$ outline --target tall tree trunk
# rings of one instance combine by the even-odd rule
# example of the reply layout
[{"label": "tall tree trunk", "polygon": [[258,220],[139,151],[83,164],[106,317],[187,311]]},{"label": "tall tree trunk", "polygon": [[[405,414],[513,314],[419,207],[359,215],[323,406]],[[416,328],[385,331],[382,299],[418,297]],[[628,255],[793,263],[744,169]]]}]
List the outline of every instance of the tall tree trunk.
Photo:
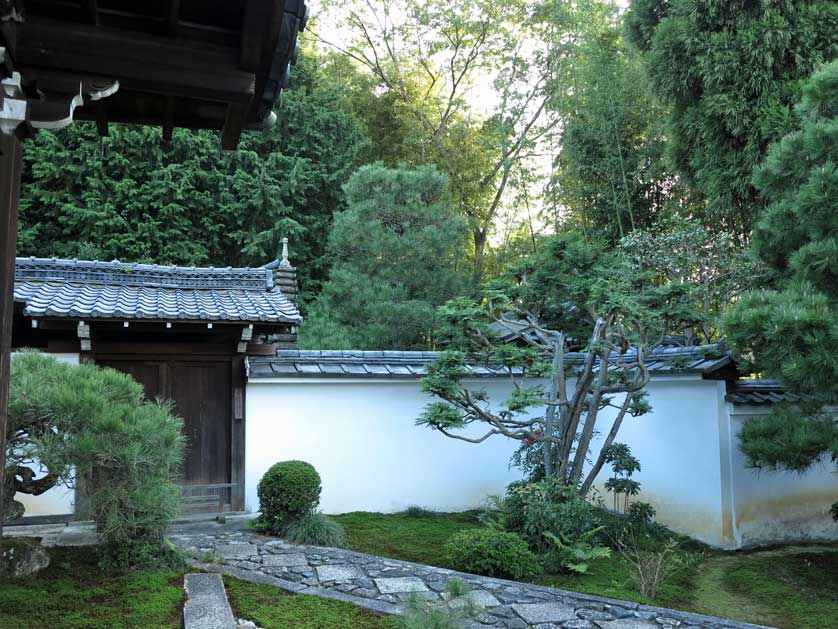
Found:
[{"label": "tall tree trunk", "polygon": [[478,286],[482,280],[484,269],[485,257],[485,249],[487,242],[487,229],[474,228],[473,231],[474,255],[474,273],[473,277],[475,286]]}]

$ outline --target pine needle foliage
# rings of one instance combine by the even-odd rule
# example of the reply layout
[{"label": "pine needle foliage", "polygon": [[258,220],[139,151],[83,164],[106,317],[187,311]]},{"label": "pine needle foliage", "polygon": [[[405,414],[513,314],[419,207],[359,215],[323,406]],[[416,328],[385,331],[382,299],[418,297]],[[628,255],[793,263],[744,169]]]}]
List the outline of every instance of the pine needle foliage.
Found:
[{"label": "pine needle foliage", "polygon": [[835,270],[838,266],[838,82],[838,61],[820,67],[803,88],[797,111],[798,128],[773,145],[753,179],[769,205],[754,230],[753,249],[777,277],[773,288],[747,293],[725,320],[728,336],[743,355],[753,359],[754,369],[782,381],[788,388],[807,395],[812,402],[795,408],[782,408],[768,418],[750,420],[742,431],[742,449],[752,466],[803,471],[819,461],[830,458],[838,464],[838,424],[833,413],[825,412],[824,406],[838,398],[838,284]]},{"label": "pine needle foliage", "polygon": [[[165,544],[163,535],[178,513],[180,502],[179,490],[173,483],[182,460],[185,441],[182,432],[182,420],[175,416],[169,403],[147,401],[143,395],[143,388],[126,374],[88,364],[71,365],[34,351],[23,351],[13,358],[10,379],[9,424],[18,446],[22,445],[30,459],[39,461],[60,484],[79,487],[87,499],[86,516],[95,521],[103,547],[105,562],[121,566],[157,564],[171,560],[173,553]],[[7,480],[19,470],[7,467]]]}]

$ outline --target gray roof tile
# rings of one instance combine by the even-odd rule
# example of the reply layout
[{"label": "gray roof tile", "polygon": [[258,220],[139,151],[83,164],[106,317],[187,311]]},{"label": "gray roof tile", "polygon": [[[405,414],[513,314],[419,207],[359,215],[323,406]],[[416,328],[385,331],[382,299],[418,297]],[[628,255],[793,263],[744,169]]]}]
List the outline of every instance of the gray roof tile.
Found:
[{"label": "gray roof tile", "polygon": [[[436,359],[439,353],[423,351],[311,350],[279,349],[276,356],[250,356],[250,379],[277,377],[276,365],[294,365],[294,370],[282,373],[307,377],[333,376],[384,378],[391,377],[419,377],[425,373],[428,365]],[[717,370],[732,362],[730,353],[715,346],[681,348],[668,348],[656,350],[647,361],[650,371],[659,374],[706,374]],[[473,377],[507,377],[510,371],[503,367],[476,361],[468,366]],[[565,355],[569,362],[581,363],[585,355],[577,353],[569,353]]]},{"label": "gray roof tile", "polygon": [[54,317],[85,319],[162,319],[166,320],[266,322],[275,323],[283,322],[294,323],[302,321],[297,308],[278,288],[272,288],[272,271],[268,269],[230,268],[221,269],[167,266],[125,263],[34,258],[17,258],[16,263],[14,300],[24,304],[24,314],[33,318]]},{"label": "gray roof tile", "polygon": [[746,405],[761,405],[779,403],[793,403],[815,401],[815,397],[806,395],[794,393],[785,389],[779,381],[764,379],[742,379],[729,384],[725,399],[733,404]]}]

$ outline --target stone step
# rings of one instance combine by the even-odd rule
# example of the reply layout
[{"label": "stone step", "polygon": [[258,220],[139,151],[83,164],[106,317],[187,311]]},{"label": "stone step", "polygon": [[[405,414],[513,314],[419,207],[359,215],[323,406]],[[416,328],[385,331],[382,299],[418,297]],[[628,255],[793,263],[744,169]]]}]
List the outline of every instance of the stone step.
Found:
[{"label": "stone step", "polygon": [[194,573],[185,575],[184,582],[184,588],[188,597],[183,611],[184,629],[236,629],[237,625],[227,598],[221,575],[214,573]]}]

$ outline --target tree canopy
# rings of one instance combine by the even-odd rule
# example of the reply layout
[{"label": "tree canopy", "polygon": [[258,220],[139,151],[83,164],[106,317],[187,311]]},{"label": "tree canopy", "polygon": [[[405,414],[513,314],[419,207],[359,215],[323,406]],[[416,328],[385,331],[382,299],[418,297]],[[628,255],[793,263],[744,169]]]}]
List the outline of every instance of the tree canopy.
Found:
[{"label": "tree canopy", "polygon": [[463,291],[463,277],[457,266],[462,263],[463,221],[452,211],[447,178],[430,165],[414,169],[390,168],[375,163],[359,168],[344,187],[348,209],[337,214],[329,237],[328,252],[335,259],[328,279],[312,308],[310,318],[301,328],[301,341],[306,347],[360,349],[412,349],[428,346],[434,323],[434,308]]},{"label": "tree canopy", "polygon": [[796,125],[792,107],[799,98],[801,84],[819,64],[838,58],[838,4],[830,0],[804,0],[785,2],[755,2],[747,0],[632,0],[624,22],[629,40],[645,54],[647,71],[657,94],[670,108],[667,150],[676,171],[707,198],[707,217],[746,240],[764,202],[757,194],[751,179],[753,169],[764,157],[767,146],[789,132]]},{"label": "tree canopy", "polygon": [[277,256],[282,236],[290,237],[305,289],[314,291],[327,272],[328,262],[323,256],[332,213],[343,206],[342,186],[354,168],[365,141],[359,124],[345,106],[340,91],[322,81],[317,63],[303,56],[297,64],[291,88],[284,93],[277,126],[263,134],[243,134],[238,152],[219,155],[217,134],[176,129],[169,147],[164,145],[160,129],[111,124],[109,136],[99,140],[93,124],[78,123],[58,132],[41,131],[26,148],[22,192],[19,255],[92,258],[203,266],[259,266]]},{"label": "tree canopy", "polygon": [[743,449],[753,465],[801,470],[828,456],[838,462],[838,425],[830,413],[821,412],[820,405],[833,402],[838,395],[838,246],[838,61],[822,66],[805,85],[797,111],[798,128],[773,145],[753,178],[768,206],[754,230],[754,250],[774,273],[773,287],[745,294],[727,318],[726,329],[734,345],[764,374],[781,380],[789,389],[809,395],[814,407],[778,411],[767,419],[751,421],[743,432]]}]

